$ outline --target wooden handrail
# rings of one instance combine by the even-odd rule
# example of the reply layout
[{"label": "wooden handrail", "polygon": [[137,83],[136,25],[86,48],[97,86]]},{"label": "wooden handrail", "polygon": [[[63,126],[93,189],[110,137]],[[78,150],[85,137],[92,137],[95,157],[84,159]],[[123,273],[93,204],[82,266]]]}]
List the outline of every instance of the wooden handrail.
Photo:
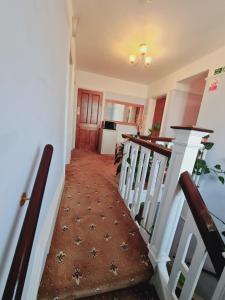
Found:
[{"label": "wooden handrail", "polygon": [[186,130],[190,130],[188,131],[192,130],[201,132],[212,133],[215,131],[203,128],[200,128],[193,125],[189,125],[187,126],[171,126],[172,129],[177,129]]},{"label": "wooden handrail", "polygon": [[156,141],[169,143],[173,142],[174,138],[164,137],[159,137],[155,138],[153,137],[149,139],[153,142],[158,142]]},{"label": "wooden handrail", "polygon": [[172,150],[157,144],[149,142],[139,138],[135,138],[130,135],[128,135],[122,134],[122,137],[125,138],[129,139],[131,141],[144,147],[160,154],[165,156],[169,158],[171,156],[172,152]]},{"label": "wooden handrail", "polygon": [[13,259],[6,284],[2,300],[21,299],[26,276],[27,271],[32,248],[39,216],[43,197],[48,175],[50,165],[53,151],[53,145],[46,145],[43,152],[39,167],[34,184],[28,207],[26,213],[22,227]]},{"label": "wooden handrail", "polygon": [[184,193],[189,206],[203,241],[205,245],[210,258],[215,270],[217,276],[220,277],[224,269],[225,265],[225,260],[224,255],[225,249],[225,245],[219,233],[211,216],[210,215],[198,189],[192,180],[191,176],[187,171],[181,174],[179,182],[182,189]]},{"label": "wooden handrail", "polygon": [[[166,137],[152,137],[145,135],[140,135],[138,138],[143,140],[152,142],[153,143],[159,142],[172,143],[175,139],[176,138]],[[122,137],[124,138],[131,139],[129,138],[133,137],[133,135],[127,134],[122,134]],[[201,144],[205,145],[206,144],[209,142],[204,139],[203,138]],[[197,130],[200,131],[200,130],[201,129]]]},{"label": "wooden handrail", "polygon": [[150,141],[155,143],[156,142],[162,142],[169,143],[173,141],[174,139],[175,138],[163,137],[153,137],[145,135],[140,135],[139,138],[141,139]]},{"label": "wooden handrail", "polygon": [[[139,138],[143,140],[150,141],[154,143],[158,141],[160,142],[164,142],[168,143],[173,141],[174,139],[175,138],[163,137],[151,137],[147,135],[140,135]],[[127,134],[123,134],[121,135],[125,138],[129,138],[134,136]]]}]

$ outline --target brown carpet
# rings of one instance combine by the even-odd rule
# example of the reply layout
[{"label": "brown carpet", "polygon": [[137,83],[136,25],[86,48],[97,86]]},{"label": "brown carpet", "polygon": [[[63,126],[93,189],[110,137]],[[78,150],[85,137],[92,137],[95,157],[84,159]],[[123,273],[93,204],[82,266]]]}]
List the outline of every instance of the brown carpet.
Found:
[{"label": "brown carpet", "polygon": [[141,237],[135,224],[131,218],[127,209],[118,193],[118,180],[115,176],[115,170],[112,157],[102,156],[96,153],[76,150],[72,156],[72,161],[67,170],[65,187],[57,219],[50,251],[47,260],[39,291],[38,299],[76,299],[132,286],[149,279],[154,272],[147,256],[147,248]]}]

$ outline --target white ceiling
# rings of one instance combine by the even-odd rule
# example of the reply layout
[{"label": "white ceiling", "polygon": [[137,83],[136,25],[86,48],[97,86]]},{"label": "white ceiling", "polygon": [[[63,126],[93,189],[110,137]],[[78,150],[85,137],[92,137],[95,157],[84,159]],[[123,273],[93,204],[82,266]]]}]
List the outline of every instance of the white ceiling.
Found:
[{"label": "white ceiling", "polygon": [[[209,53],[225,45],[225,0],[153,0],[149,2],[145,0],[74,0],[75,16],[79,18],[77,34],[77,59],[78,69],[127,80],[143,83],[149,83],[156,80]],[[130,53],[138,54],[138,46],[142,43],[147,43],[150,47],[153,62],[150,68],[146,68],[141,64],[134,66],[129,65],[128,61],[128,57]]]}]

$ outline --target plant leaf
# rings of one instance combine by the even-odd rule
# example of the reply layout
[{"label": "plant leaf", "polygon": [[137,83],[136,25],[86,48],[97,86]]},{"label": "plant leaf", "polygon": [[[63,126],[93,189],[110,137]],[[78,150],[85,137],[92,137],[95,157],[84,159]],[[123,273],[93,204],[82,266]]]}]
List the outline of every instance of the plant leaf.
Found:
[{"label": "plant leaf", "polygon": [[123,156],[117,156],[114,161],[114,165],[118,163],[122,160]]},{"label": "plant leaf", "polygon": [[211,142],[208,142],[204,143],[204,146],[206,150],[208,150],[212,149],[212,148],[214,145],[215,144]]},{"label": "plant leaf", "polygon": [[203,135],[203,139],[207,139],[211,136],[208,134],[204,136]]},{"label": "plant leaf", "polygon": [[130,164],[131,164],[131,160],[129,156],[127,159],[127,163]]},{"label": "plant leaf", "polygon": [[117,166],[116,175],[117,175],[121,173],[122,164],[120,164]]},{"label": "plant leaf", "polygon": [[207,166],[204,170],[204,174],[209,174],[210,172],[210,170]]},{"label": "plant leaf", "polygon": [[221,170],[221,166],[222,165],[218,164],[214,166],[215,169],[220,170]]},{"label": "plant leaf", "polygon": [[218,178],[223,185],[225,181],[224,177],[220,176]]}]

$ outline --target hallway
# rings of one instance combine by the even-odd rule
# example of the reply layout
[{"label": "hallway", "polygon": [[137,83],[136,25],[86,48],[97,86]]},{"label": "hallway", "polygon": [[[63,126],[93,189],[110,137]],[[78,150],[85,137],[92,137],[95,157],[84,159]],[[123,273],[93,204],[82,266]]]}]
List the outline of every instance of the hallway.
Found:
[{"label": "hallway", "polygon": [[52,242],[42,279],[38,299],[68,299],[84,297],[132,286],[148,280],[154,272],[147,257],[147,248],[140,235],[138,229],[131,218],[128,211],[120,197],[117,190],[117,180],[112,156],[102,156],[96,153],[77,150],[73,152],[71,164],[67,167],[65,186],[53,236]]}]

